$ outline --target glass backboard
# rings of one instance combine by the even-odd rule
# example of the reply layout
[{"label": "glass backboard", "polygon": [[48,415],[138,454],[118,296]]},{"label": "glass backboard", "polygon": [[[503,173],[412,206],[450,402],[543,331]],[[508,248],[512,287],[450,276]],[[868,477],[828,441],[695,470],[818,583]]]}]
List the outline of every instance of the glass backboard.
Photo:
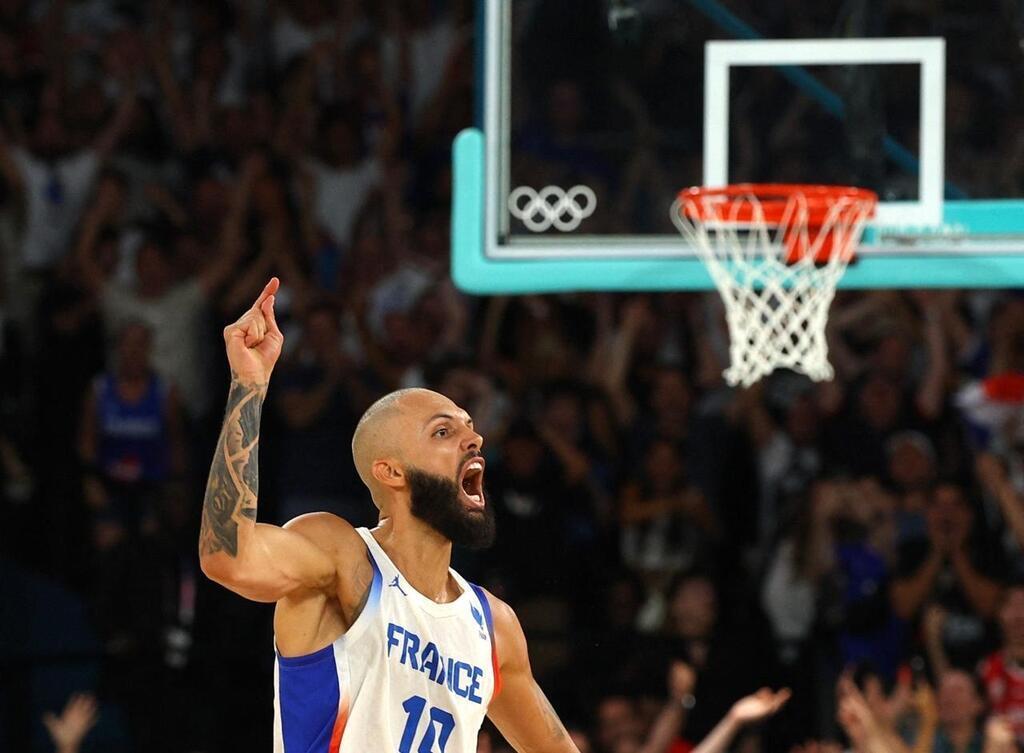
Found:
[{"label": "glass backboard", "polygon": [[710,280],[669,219],[677,191],[688,186],[751,182],[825,183],[864,186],[880,194],[879,211],[842,283],[844,287],[1024,286],[1024,95],[1021,85],[1024,8],[1018,3],[930,3],[919,0],[852,0],[814,5],[723,0],[480,0],[482,128],[461,133],[454,148],[453,275],[462,288],[480,293],[576,289],[679,289],[712,287]]}]

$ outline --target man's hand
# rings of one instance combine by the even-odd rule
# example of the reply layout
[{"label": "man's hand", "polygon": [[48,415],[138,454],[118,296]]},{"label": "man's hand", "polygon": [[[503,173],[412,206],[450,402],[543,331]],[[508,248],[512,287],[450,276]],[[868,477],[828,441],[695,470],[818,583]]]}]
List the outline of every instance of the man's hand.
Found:
[{"label": "man's hand", "polygon": [[1013,729],[1006,717],[998,716],[991,716],[985,724],[984,739],[984,753],[1015,753],[1018,749],[1015,743]]},{"label": "man's hand", "polygon": [[778,691],[773,691],[768,688],[762,688],[755,693],[742,698],[733,705],[729,713],[729,717],[738,724],[747,724],[759,721],[774,714],[789,700],[792,692],[788,689],[782,689]]},{"label": "man's hand", "polygon": [[725,753],[735,737],[745,725],[760,721],[774,714],[787,702],[791,695],[790,689],[784,689],[774,692],[768,688],[762,688],[755,693],[738,700],[732,707],[726,716],[721,720],[695,749],[693,753]]},{"label": "man's hand", "polygon": [[284,338],[276,323],[274,312],[275,295],[280,283],[278,277],[272,277],[253,305],[234,323],[224,329],[224,336],[229,364],[235,378],[241,383],[265,385],[281,353]]},{"label": "man's hand", "polygon": [[[837,719],[856,750],[862,751],[870,739],[878,734],[877,723],[866,702],[858,691],[854,693],[842,688],[837,713]],[[852,681],[847,679],[847,683],[852,685]],[[844,681],[841,680],[841,689]]]},{"label": "man's hand", "polygon": [[98,716],[96,698],[90,694],[73,694],[59,717],[49,711],[43,715],[43,721],[59,753],[76,753],[83,739],[95,724]]},{"label": "man's hand", "polygon": [[859,753],[909,753],[909,749],[894,731],[887,720],[878,718],[872,710],[866,699],[849,674],[843,674],[837,684],[838,704],[837,719],[851,741],[853,749]]}]

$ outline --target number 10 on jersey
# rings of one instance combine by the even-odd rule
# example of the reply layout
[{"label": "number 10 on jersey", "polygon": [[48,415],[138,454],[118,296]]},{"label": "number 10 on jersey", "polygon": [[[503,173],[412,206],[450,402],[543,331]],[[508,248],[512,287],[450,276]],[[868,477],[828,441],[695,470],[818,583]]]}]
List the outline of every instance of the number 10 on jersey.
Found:
[{"label": "number 10 on jersey", "polygon": [[[423,697],[414,695],[403,702],[402,707],[408,716],[399,746],[398,753],[444,753],[448,741],[455,726],[455,720],[451,713],[436,707],[430,707],[425,730],[417,748],[413,749],[414,740],[426,708],[426,701]],[[435,738],[438,746],[435,751]]]}]

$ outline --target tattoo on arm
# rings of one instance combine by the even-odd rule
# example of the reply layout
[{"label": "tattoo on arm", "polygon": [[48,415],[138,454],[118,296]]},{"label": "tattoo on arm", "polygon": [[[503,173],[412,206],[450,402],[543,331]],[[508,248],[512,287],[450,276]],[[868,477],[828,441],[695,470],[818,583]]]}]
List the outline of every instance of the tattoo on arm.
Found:
[{"label": "tattoo on arm", "polygon": [[260,418],[267,385],[243,384],[232,379],[224,422],[211,467],[204,499],[199,546],[201,556],[223,551],[232,557],[238,555],[238,525],[241,520],[255,521],[258,490],[258,451]]},{"label": "tattoo on arm", "polygon": [[542,709],[549,734],[551,740],[561,740],[569,735],[550,702],[539,686],[536,686],[536,693]]}]

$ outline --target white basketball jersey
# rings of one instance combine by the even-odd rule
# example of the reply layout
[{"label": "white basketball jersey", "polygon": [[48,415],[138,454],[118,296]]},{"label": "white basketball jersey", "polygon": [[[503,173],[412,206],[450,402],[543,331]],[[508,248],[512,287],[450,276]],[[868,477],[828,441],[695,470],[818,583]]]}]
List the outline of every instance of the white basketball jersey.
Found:
[{"label": "white basketball jersey", "polygon": [[302,657],[277,657],[275,671],[275,753],[474,753],[487,706],[500,687],[490,607],[485,594],[453,570],[449,571],[462,589],[461,595],[451,603],[437,604],[412,588],[366,528],[360,528],[374,573],[366,605],[349,630],[326,648]]}]

